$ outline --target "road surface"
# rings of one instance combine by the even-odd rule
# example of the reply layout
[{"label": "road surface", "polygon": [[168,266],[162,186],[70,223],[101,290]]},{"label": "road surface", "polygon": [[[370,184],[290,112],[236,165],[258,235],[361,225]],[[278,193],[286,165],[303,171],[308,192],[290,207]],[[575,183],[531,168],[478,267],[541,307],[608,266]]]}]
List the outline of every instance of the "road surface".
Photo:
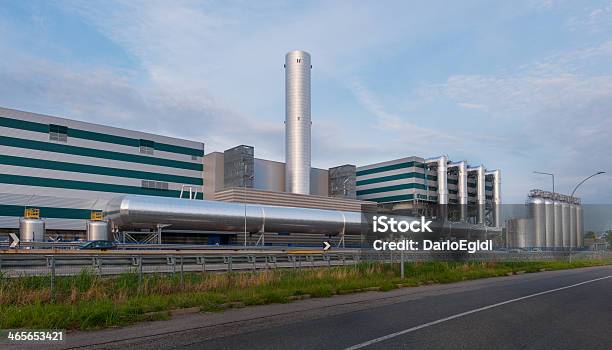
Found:
[{"label": "road surface", "polygon": [[222,313],[190,314],[176,317],[171,320],[145,323],[119,329],[90,332],[77,332],[68,334],[67,341],[61,348],[148,349],[430,349],[612,349],[612,266],[560,271],[552,271],[413,288],[404,288],[387,292],[372,292],[321,299],[310,299],[289,304],[261,306],[230,310]]}]

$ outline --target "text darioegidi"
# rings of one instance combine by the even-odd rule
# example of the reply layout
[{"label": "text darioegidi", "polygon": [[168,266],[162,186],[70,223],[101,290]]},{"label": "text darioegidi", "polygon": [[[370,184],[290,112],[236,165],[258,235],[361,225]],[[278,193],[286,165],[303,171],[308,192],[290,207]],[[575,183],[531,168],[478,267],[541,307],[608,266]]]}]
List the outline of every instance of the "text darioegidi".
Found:
[{"label": "text darioegidi", "polygon": [[477,240],[473,241],[463,240],[447,240],[443,241],[421,240],[423,241],[407,240],[391,241],[375,240],[373,243],[373,249],[379,251],[383,250],[396,251],[462,251],[470,253],[475,253],[479,251],[489,251],[493,249],[493,244],[492,240]]}]

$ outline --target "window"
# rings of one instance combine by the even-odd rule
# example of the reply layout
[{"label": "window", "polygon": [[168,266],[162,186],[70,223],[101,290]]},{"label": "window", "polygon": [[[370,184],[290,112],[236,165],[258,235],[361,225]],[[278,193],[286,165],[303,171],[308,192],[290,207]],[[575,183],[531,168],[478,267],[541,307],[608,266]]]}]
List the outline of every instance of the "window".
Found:
[{"label": "window", "polygon": [[198,156],[195,155],[191,155],[191,160],[198,160]]},{"label": "window", "polygon": [[141,186],[142,188],[153,189],[162,191],[166,191],[169,190],[168,183],[169,182],[164,182],[149,180],[142,180],[141,182]]},{"label": "window", "polygon": [[65,126],[50,124],[49,127],[49,139],[53,141],[66,142],[67,142],[67,136],[68,128]]},{"label": "window", "polygon": [[140,139],[140,153],[146,154],[150,154],[150,155],[154,154],[154,151],[155,145],[154,141]]}]

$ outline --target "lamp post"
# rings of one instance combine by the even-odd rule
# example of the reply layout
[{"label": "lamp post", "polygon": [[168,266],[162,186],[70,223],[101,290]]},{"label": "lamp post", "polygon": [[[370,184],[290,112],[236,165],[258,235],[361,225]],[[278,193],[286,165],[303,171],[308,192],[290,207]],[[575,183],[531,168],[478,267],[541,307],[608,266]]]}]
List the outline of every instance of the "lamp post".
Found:
[{"label": "lamp post", "polygon": [[548,175],[552,177],[552,190],[553,196],[554,198],[555,190],[555,184],[554,175],[553,173],[541,172],[537,171],[533,171],[534,174]]},{"label": "lamp post", "polygon": [[607,172],[604,171],[599,171],[589,176],[576,185],[576,186],[572,192],[570,196],[573,200],[574,194],[579,187],[585,182],[589,179],[597,175],[603,174]]},{"label": "lamp post", "polygon": [[[606,172],[604,171],[599,171],[587,177],[577,184],[571,193],[570,198],[571,201],[574,202],[574,195],[577,189],[585,182],[591,178],[598,175],[603,174]],[[571,264],[571,260],[572,248],[570,244],[569,260]]]}]

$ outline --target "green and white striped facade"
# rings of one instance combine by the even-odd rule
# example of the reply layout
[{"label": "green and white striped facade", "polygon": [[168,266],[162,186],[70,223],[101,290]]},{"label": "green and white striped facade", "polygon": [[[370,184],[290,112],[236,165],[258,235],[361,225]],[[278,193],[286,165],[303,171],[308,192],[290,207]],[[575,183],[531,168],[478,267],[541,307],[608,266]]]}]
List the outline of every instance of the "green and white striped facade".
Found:
[{"label": "green and white striped facade", "polygon": [[[357,199],[362,200],[374,201],[380,203],[390,203],[412,201],[416,200],[436,203],[438,199],[438,185],[437,172],[428,165],[426,159],[419,157],[413,156],[357,167],[356,172],[356,189]],[[458,174],[450,168],[447,177],[447,183],[449,204],[458,204]],[[469,174],[467,180],[468,204],[476,204],[477,181],[474,175]],[[493,185],[491,176],[485,176],[485,191],[487,202],[492,201],[492,193]]]},{"label": "green and white striped facade", "polygon": [[108,200],[122,194],[135,194],[174,197],[179,197],[182,185],[189,185],[199,188],[198,198],[202,199],[204,143],[197,142],[50,116],[0,108],[0,228],[17,228],[25,206],[40,208],[41,217],[45,218],[47,229],[56,230],[83,230],[92,210],[103,210]]}]

